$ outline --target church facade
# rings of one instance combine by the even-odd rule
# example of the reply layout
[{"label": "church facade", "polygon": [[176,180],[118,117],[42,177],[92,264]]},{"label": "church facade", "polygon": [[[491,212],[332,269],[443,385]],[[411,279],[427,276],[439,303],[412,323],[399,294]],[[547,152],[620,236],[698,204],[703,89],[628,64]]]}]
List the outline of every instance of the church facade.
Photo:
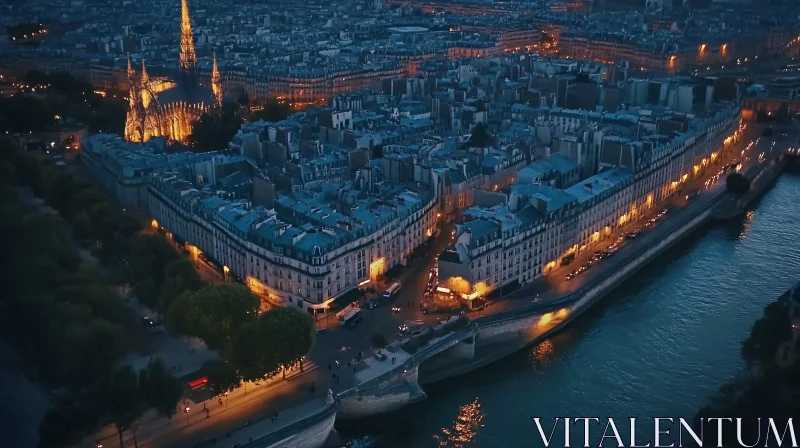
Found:
[{"label": "church facade", "polygon": [[188,4],[188,0],[182,0],[181,9],[180,72],[176,80],[152,79],[147,74],[144,58],[142,62],[142,68],[138,79],[129,59],[128,64],[129,98],[129,109],[126,120],[125,133],[126,140],[134,142],[143,142],[155,137],[166,136],[169,140],[185,142],[192,131],[192,124],[204,114],[209,113],[221,107],[222,91],[220,74],[214,57],[210,88],[199,84],[196,74],[197,59],[194,46]]}]

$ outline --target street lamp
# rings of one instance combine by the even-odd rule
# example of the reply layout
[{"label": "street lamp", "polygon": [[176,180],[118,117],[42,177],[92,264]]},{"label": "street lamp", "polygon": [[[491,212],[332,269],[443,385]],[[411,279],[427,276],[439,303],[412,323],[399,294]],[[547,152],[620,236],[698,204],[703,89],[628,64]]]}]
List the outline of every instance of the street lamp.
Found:
[{"label": "street lamp", "polygon": [[184,413],[186,414],[187,422],[187,426],[189,422],[189,413],[190,409],[188,406],[184,408]]},{"label": "street lamp", "polygon": [[227,410],[228,406],[228,392],[226,392],[228,391],[224,392],[225,400],[225,407]]}]

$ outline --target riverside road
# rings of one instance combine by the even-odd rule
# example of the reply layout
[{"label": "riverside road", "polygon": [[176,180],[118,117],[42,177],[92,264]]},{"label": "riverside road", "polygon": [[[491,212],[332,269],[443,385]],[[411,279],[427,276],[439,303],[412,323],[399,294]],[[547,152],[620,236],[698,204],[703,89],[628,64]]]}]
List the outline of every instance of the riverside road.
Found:
[{"label": "riverside road", "polygon": [[[800,176],[787,172],[740,216],[732,220],[703,226],[652,262],[557,334],[484,368],[424,387],[428,399],[396,412],[352,423],[337,422],[337,431],[347,439],[357,439],[353,445],[375,448],[401,448],[415,446],[456,446],[452,442],[440,445],[439,440],[460,440],[459,444],[491,448],[532,445],[536,429],[530,417],[541,417],[543,422],[557,416],[594,415],[613,417],[620,423],[619,434],[628,434],[629,428],[624,425],[630,416],[663,416],[691,418],[720,387],[745,368],[740,356],[740,345],[764,307],[797,281],[800,268],[800,241],[797,237],[797,217],[800,212]],[[587,275],[601,275],[602,262],[588,271]],[[564,442],[557,433],[550,446],[563,446]],[[583,440],[580,430],[571,440]],[[678,441],[665,437],[665,446]],[[643,432],[651,434],[652,428],[642,427]]]},{"label": "riverside road", "polygon": [[[316,345],[309,356],[318,368],[292,381],[298,383],[289,389],[302,396],[308,382],[315,382],[317,390],[339,392],[354,386],[353,371],[346,363],[361,351],[369,357],[372,335],[377,332],[384,334],[391,343],[399,325],[410,320],[432,324],[439,318],[449,314],[423,315],[419,308],[428,279],[428,273],[435,263],[435,258],[450,241],[451,226],[445,225],[426,258],[418,260],[398,277],[404,285],[392,305],[386,304],[374,310],[364,310],[364,319],[355,329],[339,328],[335,322],[319,322],[328,328],[319,331]],[[743,163],[742,171],[759,162],[758,154],[765,151],[764,160],[769,160],[785,148],[781,145],[764,147],[766,142],[755,145],[743,156],[742,151],[760,136],[762,130],[750,124],[739,141],[722,155],[702,176],[683,188],[683,193],[675,195],[668,204],[671,210],[666,217],[647,229],[639,239],[627,240],[620,248],[619,257],[636,250],[648,238],[658,237],[658,232],[668,232],[670,226],[665,225],[673,220],[702,209],[711,199],[711,194],[703,194],[688,203],[681,198],[695,188],[703,188],[705,182],[713,177],[721,167],[735,159]],[[480,311],[469,313],[470,319],[525,307],[537,298],[544,303],[561,297],[574,291],[611,268],[612,263],[602,262],[568,282],[564,280],[565,274],[584,264],[592,253],[576,259],[571,265],[554,271],[546,280],[520,290]],[[222,428],[235,428],[246,422],[248,413],[259,413],[277,403],[283,404],[288,397],[272,401],[268,392],[263,399],[253,400],[235,412],[219,415],[226,423],[217,422],[205,433],[222,432]],[[594,250],[602,250],[618,238],[620,234],[641,226],[653,214],[619,229]],[[711,189],[716,192],[724,188],[724,176],[720,176]],[[391,306],[400,306],[400,313],[392,313]],[[163,439],[174,443],[176,438],[168,436]],[[786,141],[796,141],[796,137],[789,137]],[[159,442],[154,439],[152,445],[159,446]],[[658,206],[655,214],[662,209]]]}]

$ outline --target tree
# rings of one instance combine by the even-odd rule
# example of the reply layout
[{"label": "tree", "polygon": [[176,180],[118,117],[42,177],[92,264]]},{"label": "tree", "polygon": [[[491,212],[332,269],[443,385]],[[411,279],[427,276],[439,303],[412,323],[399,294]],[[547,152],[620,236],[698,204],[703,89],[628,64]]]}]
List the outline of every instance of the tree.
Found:
[{"label": "tree", "polygon": [[6,131],[14,133],[20,133],[37,132],[45,130],[55,123],[54,116],[54,111],[47,102],[38,98],[20,93],[18,93],[10,97],[0,99],[0,131]]},{"label": "tree", "polygon": [[129,242],[130,247],[128,259],[131,277],[136,289],[137,296],[141,302],[151,308],[156,309],[159,304],[161,287],[167,265],[171,262],[179,259],[179,255],[166,239],[159,235],[150,235],[140,234],[133,237]]},{"label": "tree", "polygon": [[124,326],[101,319],[91,319],[82,321],[84,315],[90,315],[91,309],[84,305],[59,304],[56,311],[63,317],[69,317],[65,328],[58,339],[60,366],[61,375],[76,384],[88,384],[94,379],[108,372],[113,363],[126,352],[127,332]]},{"label": "tree", "polygon": [[238,373],[241,379],[245,381],[255,381],[261,379],[266,375],[277,370],[280,366],[280,361],[277,349],[277,339],[278,335],[276,329],[263,325],[263,315],[259,320],[249,322],[241,327],[225,351],[226,357]]},{"label": "tree", "polygon": [[477,123],[474,128],[467,144],[471,147],[487,147],[495,145],[495,137],[489,132],[488,127],[485,123]]},{"label": "tree", "polygon": [[140,385],[142,382],[142,378],[146,378],[145,384],[141,387],[146,403],[157,411],[157,413],[170,419],[175,413],[177,409],[177,405],[183,393],[183,384],[170,371],[164,362],[160,357],[150,360],[147,366],[140,374]]},{"label": "tree", "polygon": [[313,317],[292,308],[279,307],[270,310],[262,315],[259,319],[260,326],[274,336],[273,343],[277,352],[278,362],[285,368],[299,361],[301,371],[303,371],[302,359],[312,348],[316,339],[316,331]]},{"label": "tree", "polygon": [[726,179],[726,190],[735,196],[740,197],[745,195],[750,189],[750,181],[741,174],[735,172],[729,174]]},{"label": "tree", "polygon": [[788,340],[791,336],[792,327],[788,307],[782,302],[773,302],[765,307],[763,316],[754,323],[749,336],[742,342],[741,355],[749,367],[759,362],[764,368],[773,362],[780,344]]},{"label": "tree", "polygon": [[256,319],[261,300],[240,284],[221,284],[219,285],[209,285],[191,294],[182,294],[171,303],[169,312],[170,318],[173,322],[180,322],[186,334],[197,337],[203,340],[209,348],[214,349],[224,348],[227,342],[233,338],[241,326]]},{"label": "tree", "polygon": [[238,115],[238,103],[227,103],[223,105],[221,113],[212,115],[207,114],[203,114],[200,119],[193,123],[192,132],[188,138],[191,149],[196,152],[204,152],[222,150],[227,149],[229,143],[239,129],[243,122],[242,118]]},{"label": "tree", "polygon": [[208,380],[208,384],[210,389],[216,396],[233,390],[241,385],[241,378],[235,368],[229,363],[225,361],[206,361],[201,368],[202,373]]},{"label": "tree", "polygon": [[39,427],[39,435],[38,448],[59,448],[76,445],[88,434],[96,428],[100,420],[97,407],[91,406],[81,400],[63,400],[47,411]]},{"label": "tree", "polygon": [[377,145],[373,147],[372,147],[371,151],[372,159],[378,159],[382,158],[384,153],[383,150],[383,145]]},{"label": "tree", "polygon": [[291,108],[286,104],[273,101],[269,101],[264,104],[262,109],[251,114],[249,118],[250,122],[262,120],[269,122],[275,122],[285,120],[291,113]]},{"label": "tree", "polygon": [[146,409],[146,403],[144,399],[144,395],[140,389],[137,375],[130,366],[124,366],[114,371],[109,380],[100,388],[100,395],[108,416],[116,428],[119,437],[120,447],[124,447],[123,434],[139,419]]},{"label": "tree", "polygon": [[204,283],[191,261],[182,258],[168,263],[165,268],[164,279],[160,291],[159,304],[158,308],[161,310],[168,310],[172,301],[185,291],[196,291],[202,287]]},{"label": "tree", "polygon": [[77,189],[77,186],[72,176],[69,172],[61,170],[49,169],[44,171],[43,184],[43,198],[46,203],[63,214],[68,215],[72,198]]},{"label": "tree", "polygon": [[371,342],[372,340],[372,345],[376,348],[381,349],[385,348],[387,346],[387,342],[386,337],[381,333],[377,332],[372,335]]}]

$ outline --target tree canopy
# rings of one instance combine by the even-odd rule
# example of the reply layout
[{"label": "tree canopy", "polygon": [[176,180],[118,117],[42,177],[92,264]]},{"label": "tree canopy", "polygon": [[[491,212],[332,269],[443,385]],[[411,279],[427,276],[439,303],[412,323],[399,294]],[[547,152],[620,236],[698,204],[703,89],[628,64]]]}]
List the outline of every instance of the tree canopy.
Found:
[{"label": "tree canopy", "polygon": [[130,278],[135,288],[139,301],[152,309],[164,312],[168,309],[169,303],[181,292],[175,288],[184,286],[188,289],[197,289],[202,283],[193,267],[190,271],[186,265],[189,261],[181,259],[176,249],[162,235],[138,234],[131,239],[129,246],[128,264],[130,271]]},{"label": "tree canopy", "polygon": [[754,323],[749,336],[742,342],[741,353],[742,357],[749,366],[757,364],[768,367],[773,362],[779,345],[791,337],[791,321],[787,305],[782,302],[774,302],[765,307],[763,316]]},{"label": "tree canopy", "polygon": [[197,337],[204,341],[209,348],[216,349],[221,349],[232,339],[240,328],[249,322],[254,321],[258,316],[260,300],[245,287],[238,284],[225,283],[218,285],[209,285],[197,291],[187,294],[182,294],[173,300],[169,310],[169,317],[171,322],[180,322],[181,329],[185,334]]},{"label": "tree canopy", "polygon": [[177,404],[183,393],[183,385],[171,372],[161,358],[154,358],[148,363],[147,367],[140,372],[139,377],[139,382],[140,392],[144,397],[144,401],[149,407],[154,408],[160,415],[170,418],[174,415],[177,409]]},{"label": "tree canopy", "polygon": [[750,181],[741,174],[734,172],[729,174],[726,178],[726,190],[730,193],[736,196],[740,197],[745,195],[750,189]]},{"label": "tree canopy", "polygon": [[205,152],[223,150],[227,149],[229,142],[233,139],[244,120],[239,116],[238,105],[235,103],[226,103],[220,113],[216,114],[203,114],[201,118],[193,123],[192,132],[188,138],[190,148],[195,152]]},{"label": "tree canopy", "polygon": [[72,76],[64,72],[46,73],[35,71],[26,74],[26,82],[37,90],[28,92],[18,91],[12,96],[0,98],[0,130],[15,133],[39,132],[51,129],[57,122],[56,116],[72,119],[88,126],[91,132],[107,132],[121,134],[124,130],[125,119],[127,111],[127,103],[122,92],[110,91],[104,96],[95,92],[90,83]]},{"label": "tree canopy", "polygon": [[468,146],[473,147],[488,147],[492,146],[496,144],[496,140],[494,136],[490,132],[487,125],[484,123],[477,123],[474,127],[468,142]]},{"label": "tree canopy", "polygon": [[293,308],[279,307],[271,310],[260,317],[259,323],[262,328],[268,329],[271,334],[272,345],[275,346],[278,363],[285,367],[299,362],[302,370],[302,357],[310,351],[316,340],[316,332],[314,320],[309,314],[301,312]]},{"label": "tree canopy", "polygon": [[203,374],[208,380],[208,384],[210,389],[216,396],[233,390],[241,384],[241,378],[236,370],[230,363],[223,361],[208,361],[202,366],[201,370]]},{"label": "tree canopy", "polygon": [[291,113],[291,108],[285,103],[281,103],[274,101],[267,101],[261,110],[251,113],[249,119],[250,122],[262,120],[269,122],[275,122],[285,120]]}]

